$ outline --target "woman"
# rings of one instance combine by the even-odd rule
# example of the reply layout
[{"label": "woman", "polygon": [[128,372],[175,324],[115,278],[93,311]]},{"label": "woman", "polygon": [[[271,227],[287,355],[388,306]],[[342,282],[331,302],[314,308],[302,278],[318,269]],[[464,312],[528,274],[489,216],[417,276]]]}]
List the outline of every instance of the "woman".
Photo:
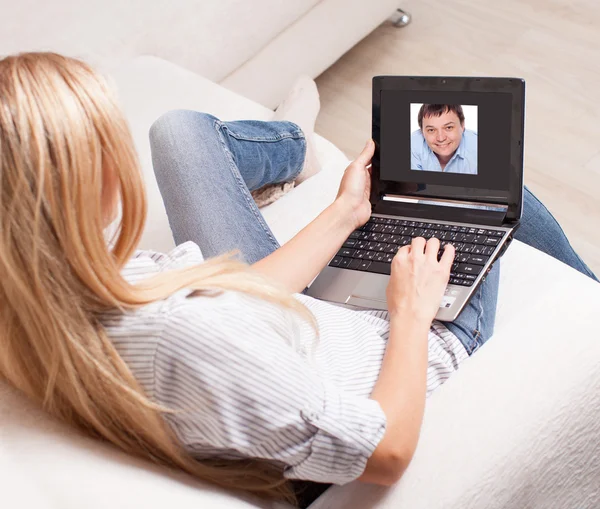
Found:
[{"label": "woman", "polygon": [[[144,226],[146,207],[144,190],[131,137],[123,117],[104,81],[82,62],[52,54],[25,54],[0,60],[0,372],[5,379],[58,418],[128,452],[182,470],[213,483],[275,499],[293,500],[295,489],[305,506],[313,495],[310,482],[343,483],[356,479],[390,485],[402,475],[415,450],[427,390],[432,390],[492,334],[498,277],[498,263],[461,317],[447,328],[433,320],[445,287],[453,257],[452,247],[437,262],[438,240],[417,239],[395,257],[388,293],[389,313],[345,310],[298,294],[333,255],[350,232],[368,220],[368,164],[373,151],[372,142],[347,169],[335,202],[290,242],[280,248],[255,207],[245,182],[255,189],[314,171],[305,163],[306,135],[291,121],[223,123],[205,114],[178,111],[162,117],[150,131],[155,168],[177,242],[199,241],[206,258],[237,247],[247,263],[218,255],[202,264],[197,244],[185,242],[169,254],[135,251]],[[552,216],[528,193],[519,238],[544,250],[593,277],[571,248]],[[118,232],[108,244],[103,234],[121,206]]]}]

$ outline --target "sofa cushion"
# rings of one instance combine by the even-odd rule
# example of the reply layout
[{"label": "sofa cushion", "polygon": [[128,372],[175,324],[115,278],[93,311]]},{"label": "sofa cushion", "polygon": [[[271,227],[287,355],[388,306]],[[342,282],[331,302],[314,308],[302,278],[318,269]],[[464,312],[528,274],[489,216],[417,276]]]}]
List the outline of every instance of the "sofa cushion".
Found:
[{"label": "sofa cushion", "polygon": [[[175,246],[160,193],[153,173],[148,134],[151,124],[162,114],[172,109],[191,109],[210,113],[224,120],[256,119],[269,121],[273,112],[210,81],[180,67],[155,57],[138,57],[114,70],[111,74],[119,93],[119,98],[129,122],[140,158],[147,189],[149,208],[148,220],[140,248],[167,251]],[[347,163],[347,158],[332,144],[317,135],[315,146],[323,169],[318,175],[306,181],[280,200],[262,210],[276,237],[281,242],[287,241],[293,233],[313,218],[334,198],[339,180]],[[301,214],[286,205],[292,195],[296,196],[293,201],[302,201],[306,210]]]},{"label": "sofa cushion", "polygon": [[75,56],[83,56],[102,63],[112,64],[143,54],[153,54],[192,69],[218,82],[252,57],[322,0],[297,0],[290,2],[275,0],[179,0],[175,2],[167,0],[154,0],[150,2],[108,2],[104,0],[63,0],[52,2],[0,0],[0,10],[8,15],[0,16],[0,54],[37,50],[52,50]]}]

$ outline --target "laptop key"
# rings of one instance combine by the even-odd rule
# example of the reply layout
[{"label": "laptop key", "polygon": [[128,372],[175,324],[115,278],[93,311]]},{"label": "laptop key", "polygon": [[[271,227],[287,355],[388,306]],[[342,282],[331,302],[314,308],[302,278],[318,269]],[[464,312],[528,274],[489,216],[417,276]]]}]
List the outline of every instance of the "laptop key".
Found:
[{"label": "laptop key", "polygon": [[471,255],[469,258],[469,263],[479,265],[485,265],[485,264],[489,258],[488,256],[478,255]]},{"label": "laptop key", "polygon": [[358,268],[358,270],[364,271],[368,270],[368,269],[372,262],[367,260],[362,260]]},{"label": "laptop key", "polygon": [[455,270],[462,273],[467,274],[477,274],[481,271],[482,267],[478,265],[476,265],[461,263],[462,264],[458,264]]},{"label": "laptop key", "polygon": [[485,235],[476,235],[472,242],[475,244],[484,244],[487,238]]},{"label": "laptop key", "polygon": [[464,274],[464,280],[465,280],[473,282],[477,279],[477,275],[473,274]]},{"label": "laptop key", "polygon": [[484,243],[484,245],[489,246],[495,246],[500,242],[500,238],[494,237],[488,237]]},{"label": "laptop key", "polygon": [[361,232],[359,231],[354,231],[349,235],[349,239],[357,239],[359,236]]},{"label": "laptop key", "polygon": [[385,253],[383,252],[377,252],[373,260],[375,261],[379,261],[380,262],[385,260]]},{"label": "laptop key", "polygon": [[329,266],[335,267],[339,266],[342,260],[342,257],[340,256],[336,256],[330,261]]},{"label": "laptop key", "polygon": [[342,248],[337,254],[339,256],[352,258],[355,252],[355,249],[346,248]]},{"label": "laptop key", "polygon": [[340,268],[347,268],[351,262],[353,260],[350,258],[342,258],[342,259],[339,265]]},{"label": "laptop key", "polygon": [[357,270],[360,265],[362,261],[363,260],[357,259],[352,259],[350,263],[347,268],[350,269]]},{"label": "laptop key", "polygon": [[495,248],[496,247],[487,246],[483,246],[481,250],[482,252],[480,253],[486,256],[489,256],[494,252]]},{"label": "laptop key", "polygon": [[389,275],[391,274],[391,264],[382,262],[379,262],[373,261],[369,267],[368,270],[370,272]]},{"label": "laptop key", "polygon": [[357,241],[353,239],[349,239],[345,241],[342,247],[350,248],[354,247]]}]

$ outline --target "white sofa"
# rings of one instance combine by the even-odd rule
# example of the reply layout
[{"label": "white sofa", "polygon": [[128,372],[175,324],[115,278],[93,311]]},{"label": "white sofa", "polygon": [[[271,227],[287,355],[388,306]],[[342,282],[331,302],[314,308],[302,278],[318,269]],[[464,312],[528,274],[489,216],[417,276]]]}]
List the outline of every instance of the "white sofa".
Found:
[{"label": "white sofa", "polygon": [[[330,489],[313,504],[313,508],[387,509],[486,508],[597,508],[600,484],[600,340],[595,322],[600,298],[600,286],[566,266],[516,241],[503,258],[496,336],[461,367],[459,371],[428,400],[422,435],[413,463],[397,485],[389,489],[356,483]],[[130,458],[108,447],[77,435],[35,409],[7,387],[0,384],[0,479],[3,500],[19,500],[18,507],[99,508],[140,507],[159,509],[168,504],[179,509],[265,507],[269,505],[234,496]],[[173,243],[153,177],[147,135],[149,125],[163,112],[177,107],[208,111],[224,119],[243,118],[268,119],[273,112],[172,64],[152,57],[137,58],[113,74],[139,150],[149,190],[151,210],[143,245],[167,251]],[[332,200],[347,159],[332,145],[320,137],[318,147],[324,170],[263,211],[280,242],[288,239]]]},{"label": "white sofa", "polygon": [[[486,508],[595,508],[600,498],[600,339],[596,320],[600,299],[600,286],[562,264],[515,241],[503,259],[496,333],[493,339],[462,366],[458,373],[428,400],[421,438],[413,463],[397,485],[388,489],[357,483],[329,489],[311,508],[387,509]],[[130,458],[105,445],[80,436],[44,415],[4,384],[0,383],[0,503],[1,507],[72,508],[131,508],[162,509],[165,505],[184,509],[249,508],[269,505],[223,492],[188,478]],[[158,57],[143,57],[123,60],[113,74],[138,147],[149,192],[150,214],[142,246],[167,251],[173,243],[151,168],[147,132],[152,121],[169,108],[189,108],[207,111],[225,119],[244,118],[269,119],[272,111]],[[347,161],[342,153],[321,137],[317,144],[324,170],[263,211],[279,242],[285,242],[334,198],[339,179]]]},{"label": "white sofa", "polygon": [[393,13],[399,0],[179,0],[175,2],[168,0],[55,0],[51,2],[40,0],[0,0],[0,54],[47,49],[86,58],[110,68],[139,55],[157,56],[177,64],[271,108],[277,105],[299,73],[316,77]]}]

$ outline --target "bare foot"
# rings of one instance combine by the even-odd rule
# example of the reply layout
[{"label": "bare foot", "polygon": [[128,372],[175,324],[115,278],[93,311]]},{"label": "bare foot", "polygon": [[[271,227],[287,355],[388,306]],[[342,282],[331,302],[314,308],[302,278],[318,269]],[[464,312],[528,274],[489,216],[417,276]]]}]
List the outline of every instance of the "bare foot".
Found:
[{"label": "bare foot", "polygon": [[305,161],[303,169],[295,181],[297,185],[319,172],[321,168],[317,158],[314,146],[314,130],[316,119],[320,109],[320,104],[319,95],[316,84],[310,77],[303,75],[296,80],[289,93],[276,110],[273,120],[285,120],[290,121],[298,125],[302,130],[305,136],[307,147]]}]

